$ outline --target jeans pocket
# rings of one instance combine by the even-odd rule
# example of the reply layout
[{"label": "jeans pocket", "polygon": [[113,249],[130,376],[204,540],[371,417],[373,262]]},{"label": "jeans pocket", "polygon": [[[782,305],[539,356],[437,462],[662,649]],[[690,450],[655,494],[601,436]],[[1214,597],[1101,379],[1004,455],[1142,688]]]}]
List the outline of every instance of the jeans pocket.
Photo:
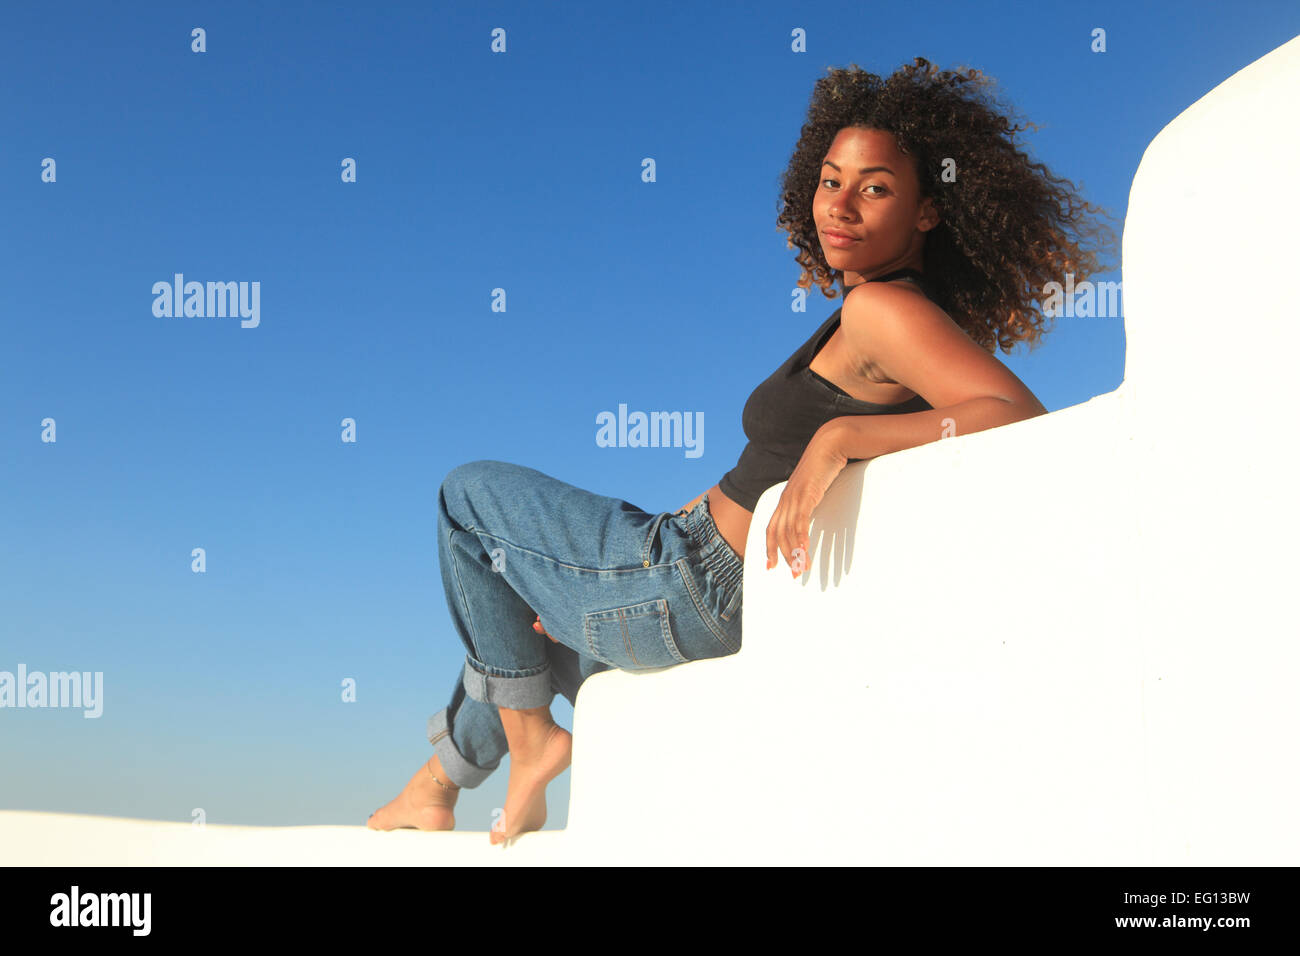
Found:
[{"label": "jeans pocket", "polygon": [[679,648],[691,661],[735,654],[740,650],[739,622],[721,618],[723,610],[734,614],[739,607],[740,585],[724,606],[720,609],[722,591],[712,583],[708,576],[699,572],[689,559],[684,558],[676,562],[685,593],[696,613],[693,617],[696,627],[683,624],[678,643]]},{"label": "jeans pocket", "polygon": [[625,670],[632,670],[673,666],[687,661],[678,648],[671,630],[667,601],[661,599],[584,614],[584,630],[590,655],[603,662]]}]

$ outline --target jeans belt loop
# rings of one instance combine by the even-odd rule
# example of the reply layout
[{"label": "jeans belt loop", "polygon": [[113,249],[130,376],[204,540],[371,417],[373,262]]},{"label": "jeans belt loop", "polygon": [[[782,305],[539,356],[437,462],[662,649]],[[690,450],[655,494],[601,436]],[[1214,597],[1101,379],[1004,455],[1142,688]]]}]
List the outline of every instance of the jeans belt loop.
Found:
[{"label": "jeans belt loop", "polygon": [[650,567],[649,557],[653,542],[658,533],[659,528],[663,521],[671,517],[671,513],[665,512],[657,514],[651,526],[643,547],[642,562],[643,567],[647,568]]}]

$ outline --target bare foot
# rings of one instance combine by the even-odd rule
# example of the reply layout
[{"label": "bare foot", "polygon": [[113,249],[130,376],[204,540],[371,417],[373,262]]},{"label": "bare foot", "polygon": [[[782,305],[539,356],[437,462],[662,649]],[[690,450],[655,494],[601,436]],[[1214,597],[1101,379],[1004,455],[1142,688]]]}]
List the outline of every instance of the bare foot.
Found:
[{"label": "bare foot", "polygon": [[[460,788],[453,785],[443,770],[438,759],[436,755],[417,771],[399,795],[368,818],[366,827],[376,830],[389,830],[401,828],[412,828],[422,830],[452,830],[455,824],[453,810]],[[455,789],[448,790],[438,785],[430,774],[431,769],[439,781]]]},{"label": "bare foot", "polygon": [[522,833],[540,829],[546,821],[545,789],[548,783],[566,769],[571,764],[572,740],[571,733],[551,721],[536,729],[534,737],[526,745],[512,749],[510,756],[510,772],[503,815],[496,821],[490,834],[490,842],[495,845],[510,841]]}]

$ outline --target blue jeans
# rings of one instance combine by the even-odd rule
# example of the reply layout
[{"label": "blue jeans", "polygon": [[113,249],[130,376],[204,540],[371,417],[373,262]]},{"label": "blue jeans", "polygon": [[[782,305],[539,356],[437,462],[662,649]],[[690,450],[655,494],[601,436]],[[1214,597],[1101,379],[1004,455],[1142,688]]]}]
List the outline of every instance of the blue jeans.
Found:
[{"label": "blue jeans", "polygon": [[[450,470],[439,491],[438,539],[439,561],[448,607],[467,654],[448,707],[429,718],[426,734],[446,774],[460,787],[475,787],[494,771],[509,749],[497,707],[522,709],[548,705],[557,691],[574,704],[579,685],[592,674],[612,668],[641,670],[730,655],[740,651],[743,561],[719,533],[708,509],[707,496],[689,512],[651,514],[625,501],[592,493],[522,465],[483,459]],[[555,643],[532,628],[538,614]]]}]

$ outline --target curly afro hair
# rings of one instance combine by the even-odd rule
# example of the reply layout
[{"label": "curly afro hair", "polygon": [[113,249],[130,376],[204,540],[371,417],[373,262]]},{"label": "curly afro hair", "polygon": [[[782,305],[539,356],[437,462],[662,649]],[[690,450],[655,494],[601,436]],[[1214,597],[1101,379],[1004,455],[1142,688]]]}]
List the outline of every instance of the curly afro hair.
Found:
[{"label": "curly afro hair", "polygon": [[[989,351],[1010,352],[1017,341],[1027,340],[1031,351],[1042,335],[1044,316],[1037,300],[1051,280],[1065,284],[1065,273],[1074,273],[1076,285],[1103,269],[1095,254],[1075,240],[1100,239],[1097,248],[1115,248],[1114,229],[1087,216],[1107,211],[1077,198],[1074,184],[1051,175],[1043,164],[1033,162],[1013,141],[1015,133],[1037,125],[1012,126],[987,89],[995,82],[978,70],[942,71],[919,56],[884,80],[853,65],[846,69],[831,68],[816,82],[807,117],[791,160],[781,179],[777,225],[789,233],[788,246],[801,250],[795,259],[803,268],[797,286],[808,289],[815,282],[829,299],[840,295],[834,286],[843,276],[826,263],[813,217],[813,198],[821,180],[823,160],[839,130],[849,126],[892,133],[900,152],[913,157],[922,197],[931,197],[942,221],[926,234],[923,257],[927,293],[977,344]],[[955,181],[944,181],[944,167],[955,170]]]}]

